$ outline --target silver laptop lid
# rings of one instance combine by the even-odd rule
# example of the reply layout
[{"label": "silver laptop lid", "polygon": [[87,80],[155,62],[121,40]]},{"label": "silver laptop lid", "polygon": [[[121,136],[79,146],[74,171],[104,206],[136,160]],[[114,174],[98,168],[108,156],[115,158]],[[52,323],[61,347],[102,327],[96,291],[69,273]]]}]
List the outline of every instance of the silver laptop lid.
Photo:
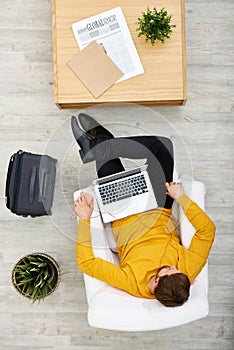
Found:
[{"label": "silver laptop lid", "polygon": [[[95,180],[93,182],[93,188],[102,217],[105,223],[113,221],[135,214],[156,208],[157,207],[157,203],[148,174],[146,170],[148,165],[144,165],[133,169],[128,170]],[[147,190],[144,190],[138,195],[133,194],[132,190],[134,187],[131,182],[133,179],[137,180],[138,178],[140,183],[145,182],[147,186]],[[123,181],[129,183],[129,194],[124,192],[124,194],[116,192],[113,188],[113,184],[117,185],[118,184],[122,185]],[[103,188],[107,188],[107,192],[103,191],[102,192]],[[111,197],[106,199],[109,195]],[[143,177],[145,179],[139,179]],[[126,187],[125,189],[120,191],[125,191]]]}]

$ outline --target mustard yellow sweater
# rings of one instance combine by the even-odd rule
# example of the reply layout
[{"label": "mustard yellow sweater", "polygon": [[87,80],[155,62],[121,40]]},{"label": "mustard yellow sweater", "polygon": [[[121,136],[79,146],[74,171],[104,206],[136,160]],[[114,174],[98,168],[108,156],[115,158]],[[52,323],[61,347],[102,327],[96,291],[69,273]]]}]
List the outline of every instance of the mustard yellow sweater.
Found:
[{"label": "mustard yellow sweater", "polygon": [[114,236],[117,243],[118,252],[120,260],[120,267],[114,264],[94,256],[91,244],[90,225],[90,220],[80,220],[78,228],[77,253],[77,259],[78,267],[85,273],[138,297],[149,298],[155,298],[150,292],[148,285],[148,281],[156,272],[158,268],[164,265],[175,266],[189,277],[192,283],[205,264],[207,260],[214,238],[215,232],[215,225],[198,205],[192,201],[184,194],[177,200],[182,207],[187,217],[196,230],[188,250],[182,246],[176,232],[176,223],[171,214],[171,210],[162,208],[158,208],[144,213],[133,215],[123,219],[113,222],[112,227]]}]

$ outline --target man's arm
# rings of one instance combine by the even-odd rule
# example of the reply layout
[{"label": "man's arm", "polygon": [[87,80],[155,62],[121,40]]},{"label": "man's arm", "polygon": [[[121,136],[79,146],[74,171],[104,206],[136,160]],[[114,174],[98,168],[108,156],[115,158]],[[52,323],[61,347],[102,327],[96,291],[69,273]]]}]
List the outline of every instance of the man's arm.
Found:
[{"label": "man's arm", "polygon": [[208,257],[212,244],[214,240],[215,232],[215,225],[205,212],[194,202],[186,195],[183,193],[183,189],[181,184],[175,183],[166,183],[167,193],[179,203],[183,209],[187,217],[196,230],[196,232],[194,235],[189,248],[189,251],[194,253],[202,257],[206,260]]},{"label": "man's arm", "polygon": [[76,249],[76,254],[78,267],[86,274],[103,281],[117,288],[130,292],[134,286],[129,282],[130,277],[126,270],[110,262],[104,260],[100,258],[96,258],[93,253],[90,230],[90,219],[92,212],[92,201],[86,197],[86,194],[81,194],[81,197],[77,199],[74,205],[75,211],[79,218],[78,235]]},{"label": "man's arm", "polygon": [[211,219],[208,216],[196,203],[189,199],[187,195],[183,194],[183,190],[181,184],[166,184],[167,189],[167,193],[179,203],[183,209],[188,219],[194,227],[196,231],[193,237],[189,248],[184,257],[184,266],[188,273],[191,281],[195,278],[205,264],[207,260],[210,250],[214,240],[215,234],[215,226]]},{"label": "man's arm", "polygon": [[78,236],[76,249],[76,253],[77,261],[79,269],[90,276],[106,282],[111,285],[120,289],[124,290],[128,289],[129,279],[126,271],[120,267],[110,262],[104,260],[100,258],[96,258],[93,253],[90,231],[90,222],[88,221],[80,220],[78,228]]},{"label": "man's arm", "polygon": [[182,194],[177,201],[182,207],[188,219],[194,227],[196,231],[192,239],[189,249],[190,253],[191,251],[207,260],[210,250],[214,240],[215,234],[215,225],[205,212],[194,202],[188,198],[185,194]]}]

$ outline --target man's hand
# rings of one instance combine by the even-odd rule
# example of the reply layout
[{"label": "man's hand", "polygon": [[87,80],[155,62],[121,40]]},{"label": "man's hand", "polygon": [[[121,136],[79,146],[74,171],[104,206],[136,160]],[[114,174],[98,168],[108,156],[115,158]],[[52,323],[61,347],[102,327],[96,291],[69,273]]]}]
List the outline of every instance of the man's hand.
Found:
[{"label": "man's hand", "polygon": [[179,183],[171,182],[173,183],[167,183],[167,181],[165,185],[167,190],[166,194],[167,194],[171,197],[176,200],[178,200],[178,199],[184,192],[181,184]]},{"label": "man's hand", "polygon": [[80,218],[78,219],[86,220],[90,220],[91,215],[93,211],[93,197],[86,193],[81,192],[81,194],[79,198],[78,197],[74,204],[74,208],[76,215]]}]

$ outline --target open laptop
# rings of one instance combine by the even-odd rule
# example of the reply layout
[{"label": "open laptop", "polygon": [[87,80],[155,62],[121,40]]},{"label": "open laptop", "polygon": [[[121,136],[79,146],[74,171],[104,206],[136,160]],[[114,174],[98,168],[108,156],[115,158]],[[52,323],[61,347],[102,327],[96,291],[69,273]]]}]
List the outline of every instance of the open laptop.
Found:
[{"label": "open laptop", "polygon": [[149,177],[147,170],[147,165],[143,165],[135,168],[97,179],[93,181],[93,189],[104,224],[110,222],[135,214],[153,209],[157,207],[157,203]]}]

